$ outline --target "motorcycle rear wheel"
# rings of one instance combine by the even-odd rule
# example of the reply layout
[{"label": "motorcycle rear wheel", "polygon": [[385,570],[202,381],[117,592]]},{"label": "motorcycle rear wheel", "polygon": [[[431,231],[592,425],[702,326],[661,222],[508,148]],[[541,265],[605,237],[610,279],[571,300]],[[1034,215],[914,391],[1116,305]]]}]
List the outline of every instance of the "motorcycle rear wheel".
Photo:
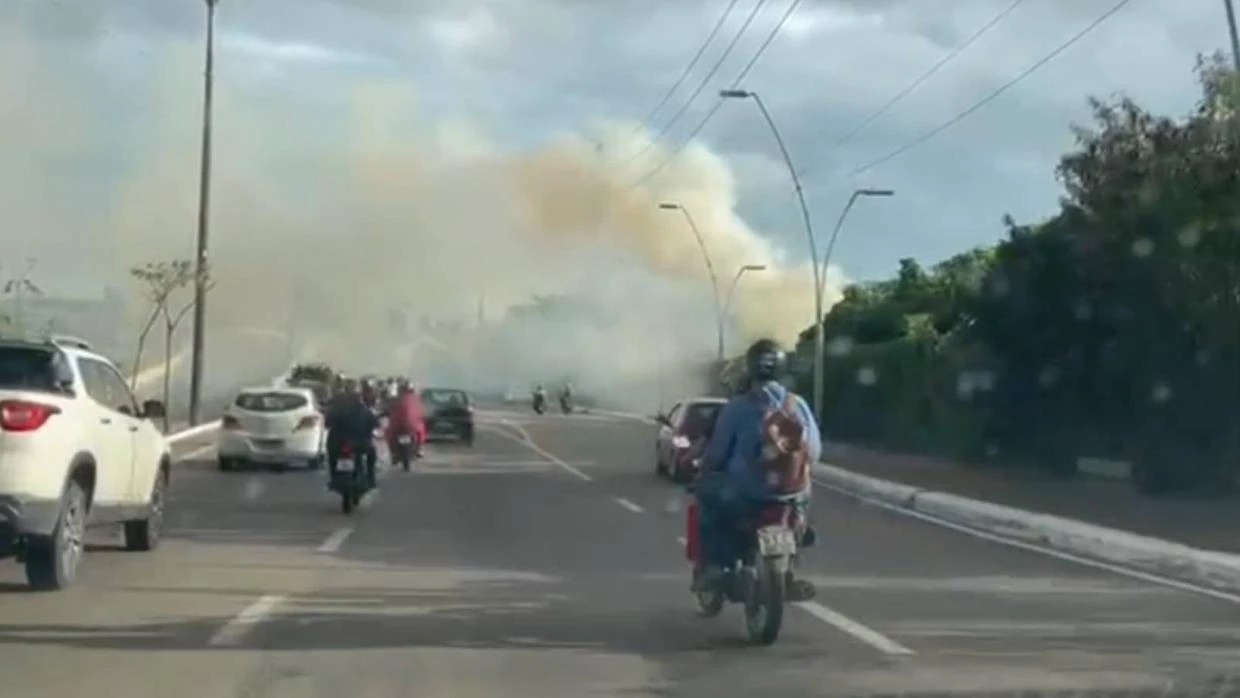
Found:
[{"label": "motorcycle rear wheel", "polygon": [[757,567],[749,572],[757,576],[749,582],[745,602],[745,618],[747,634],[752,642],[762,645],[771,645],[777,638],[782,625],[783,614],[786,597],[786,583],[788,564],[788,559],[784,557],[770,557],[761,559]]}]

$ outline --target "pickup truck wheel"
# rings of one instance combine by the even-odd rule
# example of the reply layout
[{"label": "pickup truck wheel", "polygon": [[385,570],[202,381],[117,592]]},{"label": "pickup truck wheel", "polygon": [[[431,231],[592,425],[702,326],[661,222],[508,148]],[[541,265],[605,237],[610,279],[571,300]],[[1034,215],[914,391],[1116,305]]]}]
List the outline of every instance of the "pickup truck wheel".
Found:
[{"label": "pickup truck wheel", "polygon": [[167,476],[161,471],[155,481],[149,503],[150,510],[148,516],[143,519],[125,521],[124,526],[124,537],[127,550],[134,551],[150,551],[158,547],[163,526],[167,488]]},{"label": "pickup truck wheel", "polygon": [[65,491],[58,521],[50,537],[44,538],[33,538],[27,541],[25,567],[28,583],[34,588],[40,590],[59,590],[70,586],[76,578],[76,572],[84,550],[84,540],[87,511],[87,496],[82,486],[74,480],[70,480]]}]

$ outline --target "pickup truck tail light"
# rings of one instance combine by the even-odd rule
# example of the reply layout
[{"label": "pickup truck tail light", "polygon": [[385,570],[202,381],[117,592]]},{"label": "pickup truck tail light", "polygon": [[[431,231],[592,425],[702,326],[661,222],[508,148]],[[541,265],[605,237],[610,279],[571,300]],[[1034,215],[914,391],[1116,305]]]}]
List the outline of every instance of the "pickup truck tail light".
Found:
[{"label": "pickup truck tail light", "polygon": [[62,412],[58,407],[41,403],[19,400],[0,401],[0,429],[11,432],[32,432],[38,430],[53,416]]}]

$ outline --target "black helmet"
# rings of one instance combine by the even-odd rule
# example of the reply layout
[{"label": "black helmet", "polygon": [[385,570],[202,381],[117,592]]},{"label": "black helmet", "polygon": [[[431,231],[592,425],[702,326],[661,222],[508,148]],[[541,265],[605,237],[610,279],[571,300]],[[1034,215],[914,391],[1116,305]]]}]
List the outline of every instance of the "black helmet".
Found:
[{"label": "black helmet", "polygon": [[787,357],[785,352],[778,342],[772,339],[764,338],[756,341],[748,349],[746,353],[747,379],[751,384],[783,379],[787,366]]}]

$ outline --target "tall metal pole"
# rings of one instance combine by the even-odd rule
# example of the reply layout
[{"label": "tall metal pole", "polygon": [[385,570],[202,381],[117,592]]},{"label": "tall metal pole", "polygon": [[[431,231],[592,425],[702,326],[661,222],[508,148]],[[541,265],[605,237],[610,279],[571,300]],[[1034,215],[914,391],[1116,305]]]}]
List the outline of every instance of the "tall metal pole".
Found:
[{"label": "tall metal pole", "polygon": [[[870,189],[858,189],[853,191],[839,217],[830,237],[821,265],[823,272],[815,292],[819,306],[823,305],[823,298],[825,294],[826,277],[835,245],[848,214],[859,197],[886,197],[893,196],[894,192],[890,190]],[[815,333],[819,340],[819,345],[825,347],[825,315],[820,315],[815,327]],[[822,371],[821,365],[825,360],[825,354],[816,358]],[[824,416],[819,412],[818,416],[821,420]],[[819,390],[825,390],[825,384]]]},{"label": "tall metal pole", "polygon": [[690,227],[701,250],[711,282],[716,313],[717,331],[717,358],[721,363],[724,359],[724,330],[723,315],[718,278],[711,258],[699,229],[696,225],[695,220],[684,206],[678,203],[660,203],[660,209],[680,211]]},{"label": "tall metal pole", "polygon": [[199,424],[205,337],[205,309],[207,287],[209,218],[212,140],[213,68],[215,7],[219,0],[206,0],[207,12],[207,25],[204,79],[204,105],[200,181],[200,192],[196,252],[196,276],[194,302],[189,419],[192,425]]},{"label": "tall metal pole", "polygon": [[1240,34],[1238,34],[1235,8],[1232,0],[1224,0],[1224,3],[1230,35],[1231,47],[1234,67],[1237,73],[1240,73]]},{"label": "tall metal pole", "polygon": [[[809,246],[815,289],[821,286],[825,270],[819,268],[817,247],[810,214],[804,195],[803,188],[795,167],[778,128],[760,96],[756,92],[744,90],[722,90],[719,97],[738,99],[751,98],[755,102],[775,139],[794,186],[801,212]],[[825,346],[821,332],[815,332],[815,353],[813,373],[813,406],[816,416],[821,417],[822,412],[823,366]],[[821,294],[815,292],[815,326],[820,325],[824,313]]]},{"label": "tall metal pole", "polygon": [[744,265],[738,269],[726,296],[723,308],[723,314],[726,318],[731,315],[731,305],[740,280],[745,273],[751,271],[765,271],[766,265]]}]

